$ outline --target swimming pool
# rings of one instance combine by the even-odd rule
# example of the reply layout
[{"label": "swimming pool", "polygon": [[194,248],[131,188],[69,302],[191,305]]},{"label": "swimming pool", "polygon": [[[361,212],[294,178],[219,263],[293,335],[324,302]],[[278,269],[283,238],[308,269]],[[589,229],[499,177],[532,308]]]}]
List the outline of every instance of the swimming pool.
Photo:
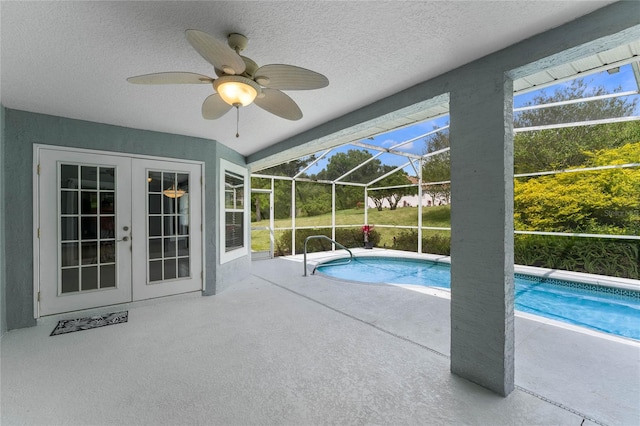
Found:
[{"label": "swimming pool", "polygon": [[[640,340],[640,292],[631,290],[585,284],[574,282],[519,274],[515,274],[515,309],[520,311],[619,336]],[[344,264],[344,258],[319,264],[317,269],[320,273],[337,278],[369,283],[406,284],[450,289],[450,264],[424,260],[387,257],[355,257],[351,263]]]}]

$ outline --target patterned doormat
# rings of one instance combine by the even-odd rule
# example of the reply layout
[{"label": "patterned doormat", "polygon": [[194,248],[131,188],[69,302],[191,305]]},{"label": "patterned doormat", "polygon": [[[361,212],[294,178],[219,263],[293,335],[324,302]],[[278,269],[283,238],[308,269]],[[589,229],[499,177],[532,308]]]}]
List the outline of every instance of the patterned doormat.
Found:
[{"label": "patterned doormat", "polygon": [[57,325],[50,335],[51,336],[70,333],[78,331],[102,327],[117,324],[128,322],[128,311],[123,311],[121,312],[112,313],[77,319],[63,320],[59,321]]}]

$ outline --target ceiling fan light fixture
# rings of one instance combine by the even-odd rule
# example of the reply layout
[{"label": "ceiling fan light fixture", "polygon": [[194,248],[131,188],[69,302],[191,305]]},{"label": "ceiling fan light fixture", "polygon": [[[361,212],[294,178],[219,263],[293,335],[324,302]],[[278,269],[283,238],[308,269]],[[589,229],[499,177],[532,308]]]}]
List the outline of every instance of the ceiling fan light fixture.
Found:
[{"label": "ceiling fan light fixture", "polygon": [[252,80],[241,76],[233,75],[225,75],[215,80],[213,84],[215,90],[226,103],[233,106],[246,106],[251,104],[259,94],[261,90],[260,86]]}]

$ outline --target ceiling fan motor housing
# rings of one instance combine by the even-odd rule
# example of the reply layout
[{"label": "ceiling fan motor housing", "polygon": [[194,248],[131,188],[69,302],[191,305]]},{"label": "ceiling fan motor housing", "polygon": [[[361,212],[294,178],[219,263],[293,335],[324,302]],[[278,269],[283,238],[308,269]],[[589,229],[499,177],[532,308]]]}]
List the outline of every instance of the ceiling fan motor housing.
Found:
[{"label": "ceiling fan motor housing", "polygon": [[247,48],[248,42],[248,38],[242,34],[236,33],[232,33],[228,35],[228,43],[231,48],[237,52],[240,52]]}]

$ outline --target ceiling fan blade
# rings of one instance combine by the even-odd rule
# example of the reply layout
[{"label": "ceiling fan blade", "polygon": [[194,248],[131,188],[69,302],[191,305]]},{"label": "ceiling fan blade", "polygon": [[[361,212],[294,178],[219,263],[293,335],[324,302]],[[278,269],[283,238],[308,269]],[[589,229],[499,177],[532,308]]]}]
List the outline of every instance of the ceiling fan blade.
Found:
[{"label": "ceiling fan blade", "polygon": [[131,77],[127,79],[128,82],[136,84],[212,84],[213,78],[200,74],[185,72],[162,72]]},{"label": "ceiling fan blade", "polygon": [[263,97],[258,97],[253,101],[256,105],[265,110],[280,117],[293,121],[301,119],[303,115],[302,112],[296,103],[286,94],[278,90],[266,88],[268,89],[262,89]]},{"label": "ceiling fan blade", "polygon": [[219,41],[208,34],[202,31],[190,29],[185,31],[186,36],[188,41],[199,54],[216,68],[223,71],[227,74],[234,74],[238,75],[243,73],[245,69],[245,64],[241,57],[224,43]]},{"label": "ceiling fan blade", "polygon": [[233,107],[227,103],[218,95],[220,94],[215,93],[206,98],[202,106],[202,117],[209,120],[213,120],[221,117],[229,111]]},{"label": "ceiling fan blade", "polygon": [[254,80],[261,85],[272,89],[287,90],[308,90],[326,87],[329,83],[328,79],[323,75],[307,69],[295,66],[282,64],[265,65],[256,70]]}]

